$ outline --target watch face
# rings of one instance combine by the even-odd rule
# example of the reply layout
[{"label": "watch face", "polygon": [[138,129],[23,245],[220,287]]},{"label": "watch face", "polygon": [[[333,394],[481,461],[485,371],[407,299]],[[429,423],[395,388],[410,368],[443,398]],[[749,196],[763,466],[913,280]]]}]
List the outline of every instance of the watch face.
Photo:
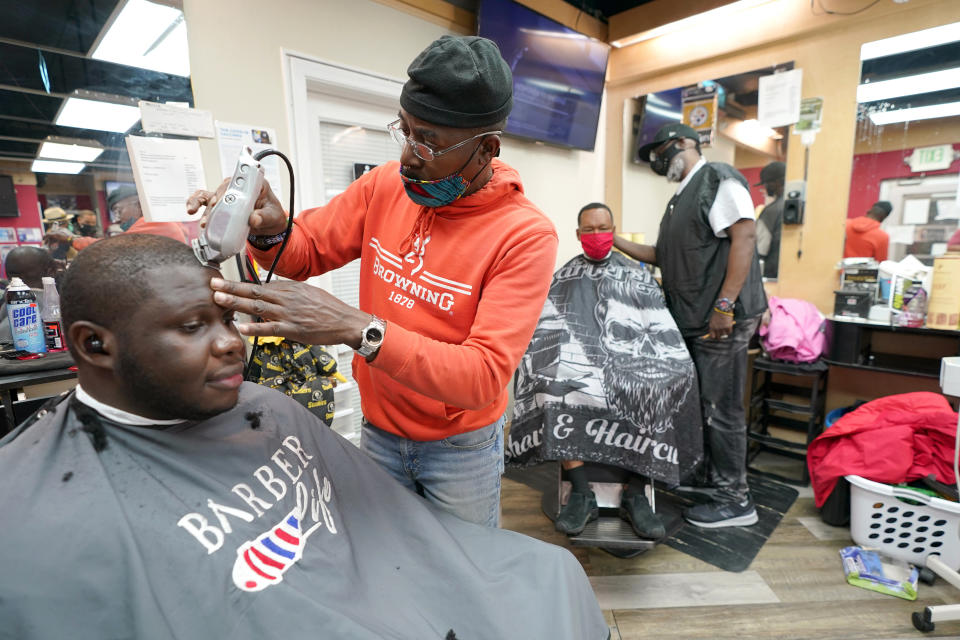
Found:
[{"label": "watch face", "polygon": [[383,337],[381,330],[375,327],[371,327],[366,330],[365,335],[365,340],[370,343],[375,344],[379,343]]}]

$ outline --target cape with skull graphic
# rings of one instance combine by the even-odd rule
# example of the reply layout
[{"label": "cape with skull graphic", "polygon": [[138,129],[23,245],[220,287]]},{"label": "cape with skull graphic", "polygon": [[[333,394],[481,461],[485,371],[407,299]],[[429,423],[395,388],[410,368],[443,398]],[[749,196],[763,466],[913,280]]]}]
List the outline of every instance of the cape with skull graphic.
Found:
[{"label": "cape with skull graphic", "polygon": [[668,310],[660,287],[642,264],[615,252],[602,261],[592,261],[579,254],[555,273],[536,331],[515,375],[513,419],[506,447],[507,463],[517,466],[533,465],[548,460],[581,460],[614,465],[674,486],[694,468],[702,456],[702,427],[696,371],[682,336]]}]

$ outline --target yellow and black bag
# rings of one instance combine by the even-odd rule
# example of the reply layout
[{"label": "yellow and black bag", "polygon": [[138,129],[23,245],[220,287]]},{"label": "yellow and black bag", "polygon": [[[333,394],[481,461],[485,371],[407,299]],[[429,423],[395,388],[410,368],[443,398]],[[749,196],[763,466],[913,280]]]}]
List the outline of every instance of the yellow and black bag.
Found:
[{"label": "yellow and black bag", "polygon": [[281,392],[296,400],[329,426],[334,418],[334,388],[338,382],[346,382],[345,378],[338,372],[336,359],[322,346],[307,345],[281,338],[261,337],[255,347],[247,379]]}]

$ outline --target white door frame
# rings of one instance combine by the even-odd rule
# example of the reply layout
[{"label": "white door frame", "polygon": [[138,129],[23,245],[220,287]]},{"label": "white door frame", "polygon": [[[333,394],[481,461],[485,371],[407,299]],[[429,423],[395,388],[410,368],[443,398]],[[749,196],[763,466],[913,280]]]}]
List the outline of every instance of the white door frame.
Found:
[{"label": "white door frame", "polygon": [[[292,161],[297,182],[295,192],[295,206],[298,211],[304,208],[303,202],[313,207],[322,201],[322,195],[314,192],[314,185],[321,168],[312,166],[311,145],[319,145],[317,124],[310,122],[308,103],[310,93],[325,93],[340,99],[392,107],[398,104],[403,81],[376,74],[360,69],[326,61],[307,55],[284,49],[282,53],[285,85],[288,97],[289,147],[293,152]],[[358,109],[345,124],[358,124],[371,127],[386,126],[386,122],[363,122],[362,109]],[[343,119],[334,115],[330,118],[333,122]]]}]

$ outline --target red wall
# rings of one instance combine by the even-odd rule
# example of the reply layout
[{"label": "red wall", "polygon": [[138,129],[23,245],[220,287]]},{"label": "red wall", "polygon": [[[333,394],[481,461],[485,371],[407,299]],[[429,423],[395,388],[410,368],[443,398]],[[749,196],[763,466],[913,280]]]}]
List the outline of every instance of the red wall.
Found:
[{"label": "red wall", "polygon": [[[904,158],[913,154],[913,148],[909,149],[869,154],[854,155],[850,192],[850,197],[847,217],[852,218],[865,215],[870,206],[879,199],[880,184],[883,180],[908,177],[920,177],[929,175],[956,174],[960,169],[960,160],[955,160],[948,169],[943,170],[913,173],[908,165],[904,163]],[[955,150],[960,150],[960,142],[953,145]]]}]

